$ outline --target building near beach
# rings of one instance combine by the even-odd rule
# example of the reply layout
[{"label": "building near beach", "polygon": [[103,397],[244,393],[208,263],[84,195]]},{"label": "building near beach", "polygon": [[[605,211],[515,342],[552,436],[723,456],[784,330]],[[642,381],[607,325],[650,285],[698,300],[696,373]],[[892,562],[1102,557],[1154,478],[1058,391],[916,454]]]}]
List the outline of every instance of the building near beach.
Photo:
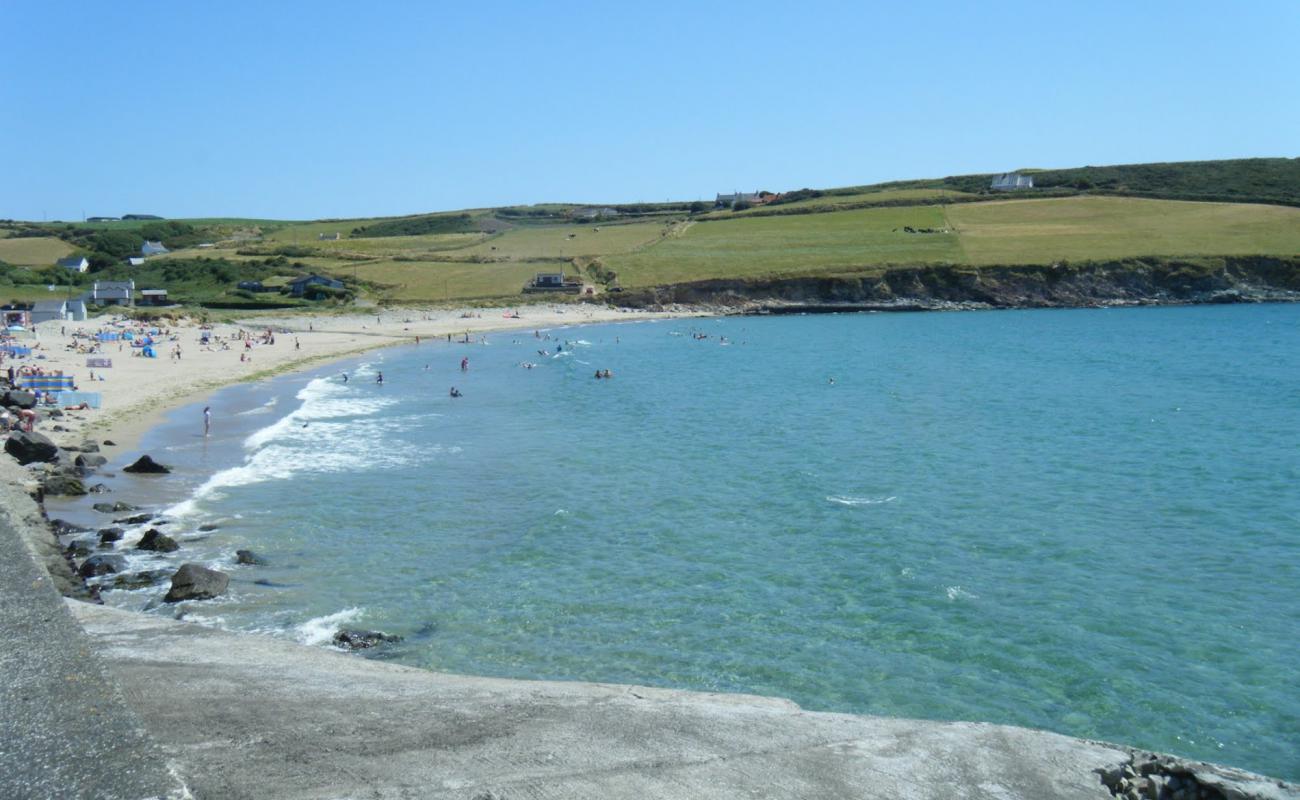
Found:
[{"label": "building near beach", "polygon": [[87,314],[86,305],[82,300],[76,300],[61,299],[55,300],[38,301],[34,304],[30,314],[31,324],[38,324],[42,322],[53,320],[66,321],[85,321]]},{"label": "building near beach", "polygon": [[85,257],[77,256],[58,259],[56,265],[73,272],[84,273],[88,270],[89,262]]},{"label": "building near beach", "polygon": [[134,293],[135,287],[134,280],[128,281],[98,281],[93,284],[91,291],[87,293],[86,298],[92,304],[101,306],[114,305],[123,305],[130,306],[134,305]]},{"label": "building near beach", "polygon": [[170,251],[163,245],[161,241],[147,241],[147,239],[140,249],[143,256],[165,254]]}]

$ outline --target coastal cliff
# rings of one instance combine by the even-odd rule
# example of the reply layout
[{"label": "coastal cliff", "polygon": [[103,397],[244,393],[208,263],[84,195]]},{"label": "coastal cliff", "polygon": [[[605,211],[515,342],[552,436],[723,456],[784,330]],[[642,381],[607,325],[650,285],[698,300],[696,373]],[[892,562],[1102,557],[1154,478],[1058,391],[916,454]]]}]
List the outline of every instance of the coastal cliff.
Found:
[{"label": "coastal cliff", "polygon": [[752,279],[725,279],[694,281],[624,292],[617,302],[628,307],[653,309],[674,305],[712,305],[753,312],[864,310],[938,310],[968,308],[1042,308],[1285,301],[1300,301],[1300,259],[1257,256],[1189,259],[1142,259],[1045,265],[899,267],[869,272]]}]

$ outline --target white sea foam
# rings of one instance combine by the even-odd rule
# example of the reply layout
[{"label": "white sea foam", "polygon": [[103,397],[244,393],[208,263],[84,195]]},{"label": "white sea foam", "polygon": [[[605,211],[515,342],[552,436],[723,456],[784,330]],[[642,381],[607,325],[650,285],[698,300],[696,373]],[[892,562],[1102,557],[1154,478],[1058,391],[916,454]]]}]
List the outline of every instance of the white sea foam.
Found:
[{"label": "white sea foam", "polygon": [[274,397],[260,406],[237,413],[236,416],[243,416],[263,414],[272,412],[278,403],[278,397]]},{"label": "white sea foam", "polygon": [[[276,480],[283,480],[304,472],[328,473],[360,468],[386,468],[401,465],[418,456],[416,448],[400,441],[393,441],[389,435],[409,425],[412,418],[384,416],[379,413],[396,403],[397,399],[361,395],[354,389],[328,378],[316,378],[296,394],[301,405],[279,420],[250,434],[242,444],[248,454],[245,463],[214,473],[187,499],[165,510],[165,514],[176,519],[197,514],[202,500],[220,498],[224,489]],[[391,443],[377,453],[358,445],[361,441],[376,438],[388,439]]]},{"label": "white sea foam", "polygon": [[832,495],[825,497],[827,501],[847,506],[855,506],[878,505],[892,502],[896,500],[896,496],[876,497],[861,497]]},{"label": "white sea foam", "polygon": [[978,599],[979,596],[957,585],[946,587],[946,595],[950,601],[967,600]]},{"label": "white sea foam", "polygon": [[332,641],[334,635],[344,623],[350,622],[360,616],[363,610],[354,606],[331,614],[310,619],[294,628],[294,638],[301,643],[307,645],[319,645],[326,644]]}]

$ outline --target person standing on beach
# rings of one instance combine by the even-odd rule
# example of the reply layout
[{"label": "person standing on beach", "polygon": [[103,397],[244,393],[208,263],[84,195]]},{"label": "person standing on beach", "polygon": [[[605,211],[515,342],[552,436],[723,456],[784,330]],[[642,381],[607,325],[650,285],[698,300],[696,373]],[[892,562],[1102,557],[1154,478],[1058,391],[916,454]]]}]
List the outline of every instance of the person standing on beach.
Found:
[{"label": "person standing on beach", "polygon": [[207,437],[210,435],[211,414],[210,406],[206,406],[203,411],[204,425],[204,436]]}]

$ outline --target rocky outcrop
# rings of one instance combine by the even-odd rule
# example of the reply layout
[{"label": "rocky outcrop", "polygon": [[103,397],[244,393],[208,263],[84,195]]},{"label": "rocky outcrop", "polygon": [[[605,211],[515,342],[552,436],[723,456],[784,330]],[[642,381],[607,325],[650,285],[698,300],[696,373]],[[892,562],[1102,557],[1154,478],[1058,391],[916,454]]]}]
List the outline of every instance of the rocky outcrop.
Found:
[{"label": "rocky outcrop", "polygon": [[11,455],[22,465],[38,462],[52,463],[58,460],[59,454],[59,448],[49,439],[41,434],[17,431],[10,434],[5,443],[5,452]]},{"label": "rocky outcrop", "polygon": [[622,293],[619,304],[633,307],[654,308],[679,304],[717,306],[732,309],[778,313],[818,311],[907,311],[977,308],[1089,307],[1109,305],[1223,303],[1270,301],[1300,301],[1300,258],[1227,257],[1192,259],[1133,259],[1120,261],[1011,266],[933,266],[845,269],[834,275],[696,281]]},{"label": "rocky outcrop", "polygon": [[1300,787],[1280,781],[1271,780],[1255,774],[1219,765],[1189,760],[1170,755],[1133,751],[1127,760],[1111,768],[1098,771],[1102,783],[1112,796],[1126,800],[1292,800],[1300,796]]},{"label": "rocky outcrop", "polygon": [[170,473],[170,468],[153,460],[152,457],[146,454],[141,456],[137,461],[123,469],[124,472],[136,474],[163,474]]},{"label": "rocky outcrop", "polygon": [[197,600],[212,599],[224,593],[228,586],[229,578],[227,574],[192,563],[187,563],[182,565],[172,577],[171,587],[164,598],[164,602],[173,603],[188,600]]}]

